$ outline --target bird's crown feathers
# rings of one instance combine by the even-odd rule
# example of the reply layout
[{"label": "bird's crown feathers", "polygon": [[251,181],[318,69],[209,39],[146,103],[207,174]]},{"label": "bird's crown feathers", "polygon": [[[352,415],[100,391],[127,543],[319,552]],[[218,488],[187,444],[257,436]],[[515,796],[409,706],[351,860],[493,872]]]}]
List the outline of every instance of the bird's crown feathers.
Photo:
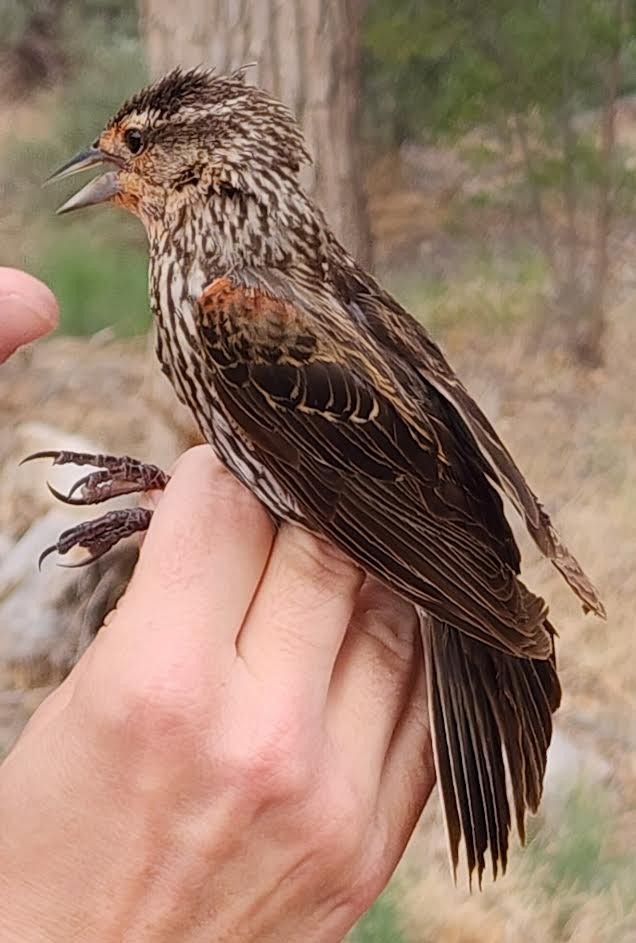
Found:
[{"label": "bird's crown feathers", "polygon": [[245,67],[227,76],[218,76],[214,69],[207,69],[199,67],[187,70],[177,67],[153,83],[146,86],[125,101],[109,122],[109,126],[114,126],[133,113],[150,113],[164,119],[169,119],[182,109],[195,108],[199,109],[222,102],[245,88]]},{"label": "bird's crown feathers", "polygon": [[260,88],[246,83],[246,66],[226,75],[220,75],[213,70],[200,67],[186,70],[177,67],[155,82],[142,89],[124,103],[108,122],[107,129],[141,124],[152,139],[170,138],[191,140],[199,145],[209,146],[214,142],[243,159],[258,161],[297,172],[302,164],[311,160],[300,127],[287,107]]}]

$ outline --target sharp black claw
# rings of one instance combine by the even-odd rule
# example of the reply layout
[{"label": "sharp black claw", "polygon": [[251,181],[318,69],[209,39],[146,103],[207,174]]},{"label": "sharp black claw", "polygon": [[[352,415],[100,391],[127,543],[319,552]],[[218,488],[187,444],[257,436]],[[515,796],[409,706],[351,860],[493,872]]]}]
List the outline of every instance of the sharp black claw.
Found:
[{"label": "sharp black claw", "polygon": [[53,459],[54,463],[61,453],[60,450],[46,450],[33,453],[22,459],[19,463],[20,466],[37,459],[49,458]]},{"label": "sharp black claw", "polygon": [[[74,493],[85,484],[86,484],[95,473],[90,473],[80,479],[76,482],[74,484],[69,491],[67,498],[71,499]],[[72,502],[75,503],[80,503],[78,502]]]},{"label": "sharp black claw", "polygon": [[72,506],[83,506],[87,503],[82,499],[73,499],[71,496],[76,487],[72,489],[69,495],[65,495],[54,488],[51,484],[47,482],[47,487],[52,495],[58,500],[63,503]]},{"label": "sharp black claw", "polygon": [[38,570],[41,570],[42,564],[45,559],[52,554],[57,551],[57,545],[52,545],[44,550],[40,555],[38,561]]}]

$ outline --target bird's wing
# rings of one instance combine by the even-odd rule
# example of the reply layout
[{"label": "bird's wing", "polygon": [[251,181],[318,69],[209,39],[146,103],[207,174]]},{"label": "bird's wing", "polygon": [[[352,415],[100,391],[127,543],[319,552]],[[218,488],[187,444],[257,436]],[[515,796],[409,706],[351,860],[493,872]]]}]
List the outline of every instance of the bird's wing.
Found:
[{"label": "bird's wing", "polygon": [[508,497],[524,519],[529,532],[538,547],[562,574],[568,584],[582,602],[584,609],[605,618],[606,613],[597,591],[575,558],[561,540],[547,514],[489,421],[458,378],[441,351],[425,330],[386,292],[352,261],[337,274],[344,304],[357,308],[366,326],[383,345],[397,356],[407,358],[409,363],[416,365],[419,374],[446,398],[482,453],[487,465],[487,473]]},{"label": "bird's wing", "polygon": [[543,625],[546,606],[517,580],[518,556],[495,491],[467,456],[465,467],[473,471],[463,477],[464,463],[442,450],[456,445],[452,428],[444,428],[442,411],[431,425],[409,411],[409,404],[376,375],[356,349],[318,344],[298,306],[258,289],[234,284],[228,279],[217,279],[200,298],[200,329],[204,353],[215,378],[216,391],[230,423],[258,452],[259,459],[300,508],[304,522],[336,543],[364,568],[384,580],[411,601],[478,640],[512,654],[543,658],[551,653],[551,641]]}]

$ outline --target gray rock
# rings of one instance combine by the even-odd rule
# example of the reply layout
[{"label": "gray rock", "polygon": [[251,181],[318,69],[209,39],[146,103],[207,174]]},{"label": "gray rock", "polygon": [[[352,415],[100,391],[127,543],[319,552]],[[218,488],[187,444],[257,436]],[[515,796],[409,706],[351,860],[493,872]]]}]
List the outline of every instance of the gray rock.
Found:
[{"label": "gray rock", "polygon": [[57,643],[63,628],[60,624],[59,610],[61,601],[77,578],[77,573],[54,566],[52,560],[39,571],[37,565],[38,556],[48,546],[55,543],[60,533],[76,520],[76,516],[62,509],[52,509],[35,523],[0,562],[0,661],[11,662],[46,656]]}]

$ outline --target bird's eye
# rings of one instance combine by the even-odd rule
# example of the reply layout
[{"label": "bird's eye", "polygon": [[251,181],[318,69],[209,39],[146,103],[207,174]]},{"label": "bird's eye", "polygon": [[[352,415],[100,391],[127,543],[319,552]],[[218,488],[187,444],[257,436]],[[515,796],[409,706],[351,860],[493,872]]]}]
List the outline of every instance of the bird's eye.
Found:
[{"label": "bird's eye", "polygon": [[124,142],[129,151],[133,154],[137,154],[143,148],[144,138],[142,132],[136,128],[128,128],[124,134]]}]

